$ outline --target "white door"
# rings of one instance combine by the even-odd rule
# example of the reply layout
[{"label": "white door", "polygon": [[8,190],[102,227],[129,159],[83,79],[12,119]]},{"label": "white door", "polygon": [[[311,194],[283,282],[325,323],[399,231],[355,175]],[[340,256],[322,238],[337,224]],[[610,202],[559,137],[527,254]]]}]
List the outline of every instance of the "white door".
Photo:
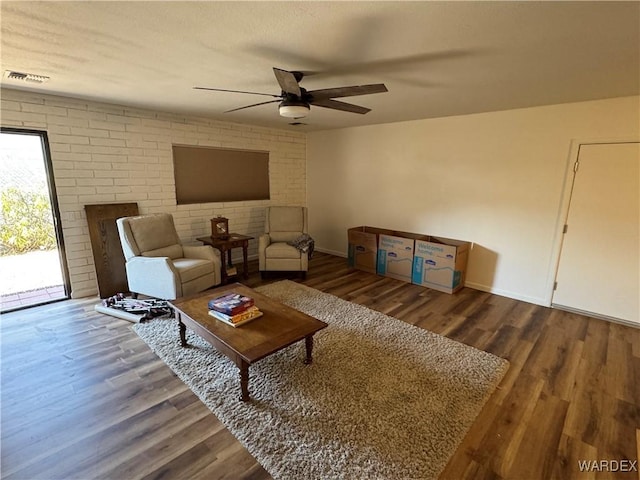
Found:
[{"label": "white door", "polygon": [[640,143],[619,143],[581,145],[570,203],[566,231],[563,241],[557,276],[557,286],[553,296],[553,305],[640,324]]}]

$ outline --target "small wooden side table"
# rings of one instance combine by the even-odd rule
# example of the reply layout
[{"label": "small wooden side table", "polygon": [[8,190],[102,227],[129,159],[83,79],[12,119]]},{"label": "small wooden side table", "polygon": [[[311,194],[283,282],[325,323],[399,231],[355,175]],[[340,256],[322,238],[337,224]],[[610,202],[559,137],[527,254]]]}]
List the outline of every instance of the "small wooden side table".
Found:
[{"label": "small wooden side table", "polygon": [[234,248],[243,248],[243,275],[245,279],[248,278],[248,244],[254,237],[231,233],[228,237],[223,239],[215,238],[215,239],[210,236],[204,237],[199,237],[196,239],[221,251],[221,271],[222,283],[225,284],[232,275],[227,275],[227,269],[233,266],[231,256],[231,250]]}]

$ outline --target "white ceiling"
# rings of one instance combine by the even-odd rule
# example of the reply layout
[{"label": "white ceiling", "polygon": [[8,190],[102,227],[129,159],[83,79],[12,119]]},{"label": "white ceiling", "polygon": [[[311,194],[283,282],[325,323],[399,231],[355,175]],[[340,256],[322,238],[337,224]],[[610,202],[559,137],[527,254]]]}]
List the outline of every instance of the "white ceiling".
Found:
[{"label": "white ceiling", "polygon": [[[640,2],[182,2],[54,2],[2,1],[1,69],[51,76],[50,82],[38,86],[2,79],[3,86],[259,125],[313,130],[392,122],[640,94]],[[369,114],[361,115],[313,107],[304,127],[292,127],[277,112],[277,103],[229,113],[223,111],[268,100],[262,96],[192,90],[193,85],[277,94],[281,93],[272,71],[272,67],[315,72],[301,83],[307,90],[374,83],[386,83],[388,93],[340,99],[373,109]]]}]

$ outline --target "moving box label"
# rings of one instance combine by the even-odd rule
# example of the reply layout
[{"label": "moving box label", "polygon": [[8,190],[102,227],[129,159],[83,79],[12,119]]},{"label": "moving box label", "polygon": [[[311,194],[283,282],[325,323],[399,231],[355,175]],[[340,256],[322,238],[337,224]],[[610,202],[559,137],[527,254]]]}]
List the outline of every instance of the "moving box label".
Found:
[{"label": "moving box label", "polygon": [[446,239],[437,239],[432,236],[433,242],[417,240],[415,247],[415,255],[413,260],[412,283],[424,286],[448,293],[452,293],[463,287],[470,243]]},{"label": "moving box label", "polygon": [[399,237],[388,235],[380,235],[378,247],[378,257],[377,274],[386,276],[411,283],[411,275],[415,240],[409,238]]}]

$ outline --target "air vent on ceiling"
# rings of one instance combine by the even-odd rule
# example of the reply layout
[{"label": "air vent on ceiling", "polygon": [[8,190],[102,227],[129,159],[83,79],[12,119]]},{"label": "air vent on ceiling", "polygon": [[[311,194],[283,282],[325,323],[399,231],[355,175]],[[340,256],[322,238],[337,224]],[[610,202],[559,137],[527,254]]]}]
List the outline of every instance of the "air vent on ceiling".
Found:
[{"label": "air vent on ceiling", "polygon": [[48,81],[51,77],[46,76],[20,72],[14,71],[6,70],[4,76],[6,79],[23,82],[34,83],[44,83]]},{"label": "air vent on ceiling", "polygon": [[289,125],[295,126],[306,125],[308,124],[301,122],[290,122]]}]

